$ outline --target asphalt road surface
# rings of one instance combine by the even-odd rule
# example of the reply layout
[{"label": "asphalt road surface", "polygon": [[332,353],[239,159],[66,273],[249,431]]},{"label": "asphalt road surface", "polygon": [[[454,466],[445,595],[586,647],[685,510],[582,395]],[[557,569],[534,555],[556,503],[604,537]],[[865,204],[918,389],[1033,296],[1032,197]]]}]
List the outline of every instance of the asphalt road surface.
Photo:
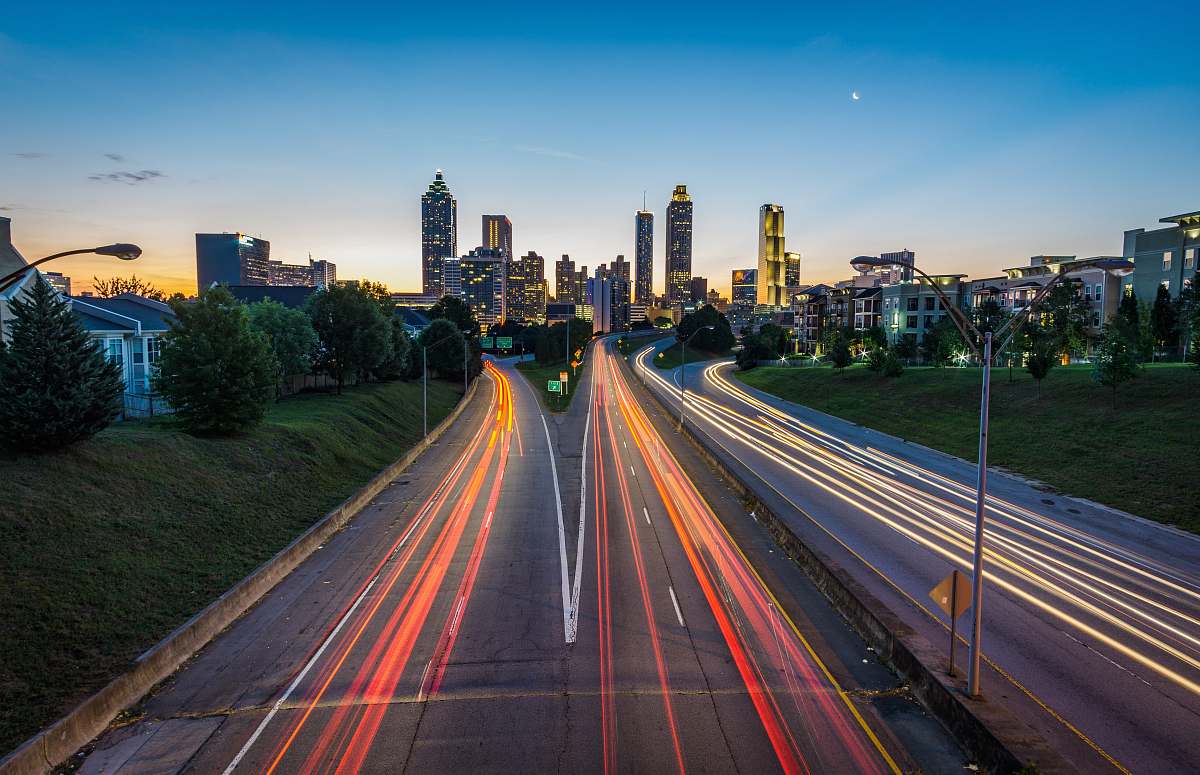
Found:
[{"label": "asphalt road surface", "polygon": [[440,441],[341,532],[139,707],[131,722],[112,728],[86,754],[80,770],[87,773],[529,772],[959,772],[965,760],[943,729],[930,719],[790,563],[774,552],[769,537],[688,450],[669,451],[659,430],[665,419],[640,408],[614,356],[597,343],[569,413],[550,416],[511,364],[490,362],[474,403]]},{"label": "asphalt road surface", "polygon": [[[1050,492],[1008,475],[990,474],[986,533],[983,692],[988,701],[1006,703],[1083,772],[1200,773],[1200,538]],[[734,377],[730,362],[688,365],[686,410],[689,422],[729,464],[740,466],[801,538],[833,558],[932,643],[948,650],[948,620],[927,598],[928,591],[954,568],[971,573],[974,523],[975,467],[960,460],[781,400],[745,386]],[[633,359],[650,386],[678,407],[680,370],[662,371],[647,363],[664,342],[637,351]],[[960,633],[969,636],[970,612],[960,620]],[[1037,444],[1037,429],[1030,428],[1030,444]],[[965,640],[958,657],[965,668]]]}]

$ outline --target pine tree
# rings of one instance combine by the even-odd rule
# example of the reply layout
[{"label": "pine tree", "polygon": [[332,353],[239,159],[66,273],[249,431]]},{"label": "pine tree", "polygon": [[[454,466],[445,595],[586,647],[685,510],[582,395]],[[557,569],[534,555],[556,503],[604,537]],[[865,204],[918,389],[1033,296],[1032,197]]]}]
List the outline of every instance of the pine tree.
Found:
[{"label": "pine tree", "polygon": [[0,348],[0,444],[17,451],[42,451],[55,449],[92,436],[107,426],[120,411],[124,386],[120,367],[106,359],[72,313],[69,305],[40,275],[26,298],[14,300],[11,305],[14,316],[10,323],[11,343]]},{"label": "pine tree", "polygon": [[172,307],[178,317],[162,341],[154,387],[175,409],[177,418],[190,433],[229,434],[249,428],[261,421],[274,393],[278,366],[265,333],[252,329],[246,308],[223,287],[217,286],[204,292],[197,302],[173,302]]}]

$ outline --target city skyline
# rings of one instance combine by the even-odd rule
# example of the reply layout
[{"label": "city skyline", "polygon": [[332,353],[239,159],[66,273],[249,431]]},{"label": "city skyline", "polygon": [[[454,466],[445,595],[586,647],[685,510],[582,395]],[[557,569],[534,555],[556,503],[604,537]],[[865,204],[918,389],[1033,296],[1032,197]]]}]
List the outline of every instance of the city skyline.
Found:
[{"label": "city skyline", "polygon": [[[769,31],[752,15],[701,9],[681,23],[662,11],[646,12],[642,34],[595,19],[586,37],[563,44],[557,33],[587,11],[521,9],[498,25],[417,12],[410,24],[363,24],[367,12],[214,8],[205,26],[149,6],[115,13],[68,2],[54,9],[11,8],[0,41],[0,61],[14,84],[7,101],[23,118],[0,129],[0,211],[13,219],[16,243],[31,258],[78,245],[133,240],[147,251],[131,270],[171,291],[194,288],[194,234],[239,230],[269,240],[276,258],[297,264],[308,254],[338,262],[342,275],[383,281],[396,290],[420,290],[420,214],[413,202],[437,167],[443,168],[473,235],[479,215],[502,212],[519,228],[513,254],[568,255],[589,266],[635,252],[627,220],[645,198],[661,220],[673,185],[683,181],[696,199],[693,270],[727,294],[729,270],[754,264],[758,205],[776,201],[788,211],[794,247],[804,254],[805,283],[837,280],[850,257],[911,246],[931,271],[963,271],[976,277],[1040,254],[1113,255],[1121,250],[1119,230],[1153,225],[1161,214],[1191,210],[1187,178],[1166,173],[1199,149],[1196,66],[1177,28],[1151,6],[1133,18],[1108,6],[1042,9],[1035,27],[1022,18],[920,8],[857,14],[789,8]],[[669,84],[657,79],[645,92],[628,88],[672,60],[688,61],[689,79],[678,91],[678,114],[647,113]],[[764,66],[781,86],[775,133],[745,123]],[[107,264],[81,257],[59,268],[81,288],[115,271]],[[437,132],[405,106],[436,99],[442,112]],[[507,62],[497,65],[471,41],[515,42]],[[1156,54],[1119,63],[1101,51],[1151,44]],[[210,120],[213,100],[243,101],[220,122]],[[451,37],[460,44],[449,67],[437,56]],[[984,42],[965,33],[983,22],[991,32]],[[667,240],[658,239],[653,261],[663,267]],[[138,97],[113,109],[111,91]]]}]

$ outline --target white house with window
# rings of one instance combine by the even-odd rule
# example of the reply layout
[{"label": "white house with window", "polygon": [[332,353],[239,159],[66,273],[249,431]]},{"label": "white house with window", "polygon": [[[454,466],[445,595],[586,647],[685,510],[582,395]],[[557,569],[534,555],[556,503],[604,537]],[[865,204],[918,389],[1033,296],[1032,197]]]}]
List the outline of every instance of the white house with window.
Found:
[{"label": "white house with window", "polygon": [[126,292],[113,298],[70,297],[72,311],[111,361],[121,366],[127,393],[146,394],[151,392],[150,379],[160,348],[160,340],[175,316],[167,304]]}]

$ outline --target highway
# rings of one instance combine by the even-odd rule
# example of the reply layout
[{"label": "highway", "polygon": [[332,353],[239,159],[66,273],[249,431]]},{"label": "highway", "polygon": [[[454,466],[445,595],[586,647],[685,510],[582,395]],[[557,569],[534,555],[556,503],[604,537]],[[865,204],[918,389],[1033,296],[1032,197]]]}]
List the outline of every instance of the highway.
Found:
[{"label": "highway", "polygon": [[594,346],[571,410],[557,417],[544,412],[527,382],[509,364],[489,362],[476,398],[446,435],[348,526],[83,754],[80,773],[545,772],[937,773],[961,771],[965,759],[945,732],[896,686],[896,680],[787,560],[772,552],[770,539],[710,474],[699,481],[689,450],[670,450],[659,430],[664,420],[638,405],[615,356],[601,343]]},{"label": "highway", "polygon": [[[990,474],[987,512],[983,691],[988,701],[1003,701],[1083,772],[1200,773],[1200,581],[1200,541],[1197,537],[1059,495],[998,472]],[[971,574],[976,470],[973,464],[789,403],[747,387],[735,378],[729,361],[687,365],[687,420],[726,463],[738,467],[806,543],[825,553],[930,642],[948,651],[948,619],[928,600],[928,591],[954,568]],[[680,369],[663,372],[648,363],[665,342],[639,350],[633,357],[639,376],[678,408]],[[970,613],[960,619],[960,633],[969,638]],[[966,648],[959,649],[959,666],[965,668]],[[1030,428],[1030,444],[1037,444],[1036,428]]]}]

